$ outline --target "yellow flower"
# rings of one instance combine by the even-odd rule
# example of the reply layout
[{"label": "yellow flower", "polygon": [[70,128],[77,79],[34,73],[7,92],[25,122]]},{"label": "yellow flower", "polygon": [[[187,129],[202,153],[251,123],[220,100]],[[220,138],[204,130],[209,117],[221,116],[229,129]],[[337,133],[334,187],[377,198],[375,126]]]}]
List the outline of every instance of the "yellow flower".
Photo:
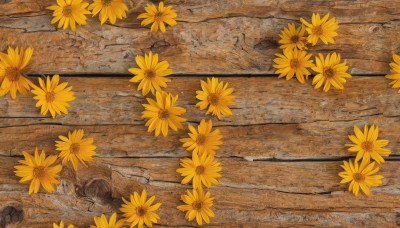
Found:
[{"label": "yellow flower", "polygon": [[338,23],[334,17],[329,20],[328,21],[329,16],[329,12],[321,19],[319,13],[313,13],[312,18],[312,22],[308,23],[305,19],[301,18],[300,19],[304,26],[306,26],[306,30],[309,34],[307,39],[309,43],[310,43],[314,46],[318,41],[320,39],[321,39],[323,43],[327,44],[330,43],[334,44],[335,43],[333,37],[337,36],[338,35],[335,31],[338,27]]},{"label": "yellow flower", "polygon": [[74,93],[71,91],[72,87],[67,87],[68,82],[64,82],[59,85],[59,75],[54,75],[51,80],[48,75],[45,83],[40,77],[39,80],[40,87],[34,85],[31,92],[36,95],[33,99],[37,100],[36,107],[41,107],[41,113],[44,117],[49,111],[54,119],[56,115],[61,115],[61,113],[68,114],[67,108],[70,107],[69,102],[75,100]]},{"label": "yellow flower", "polygon": [[197,103],[196,106],[203,110],[208,108],[206,114],[210,114],[215,115],[221,120],[221,114],[226,116],[233,115],[229,107],[231,105],[235,105],[233,100],[235,97],[231,95],[233,92],[233,88],[228,88],[228,83],[224,83],[223,81],[219,82],[217,78],[212,78],[207,78],[207,82],[201,80],[201,84],[202,90],[195,91],[197,95],[196,98],[201,101]]},{"label": "yellow flower", "polygon": [[313,60],[309,60],[312,55],[306,53],[308,52],[300,50],[294,49],[295,50],[289,49],[284,49],[283,54],[276,54],[277,58],[273,60],[276,64],[272,66],[278,70],[274,73],[279,74],[278,79],[286,76],[286,80],[290,80],[295,75],[300,83],[304,84],[310,74],[311,74],[307,68],[314,67]]},{"label": "yellow flower", "polygon": [[212,121],[206,122],[203,118],[199,125],[197,131],[190,123],[188,127],[191,133],[188,132],[189,138],[183,138],[179,140],[183,143],[183,147],[187,147],[187,151],[192,151],[200,156],[205,153],[214,156],[215,154],[215,150],[219,149],[219,147],[222,143],[222,136],[218,128],[212,132]]},{"label": "yellow flower", "polygon": [[315,89],[319,88],[324,84],[323,90],[326,92],[331,88],[331,84],[335,89],[341,90],[345,89],[344,88],[343,84],[346,83],[346,78],[351,78],[351,75],[347,73],[348,67],[345,62],[340,63],[340,55],[334,52],[328,54],[325,58],[320,52],[319,57],[316,57],[316,66],[311,69],[318,73],[313,79],[312,85],[315,85]]},{"label": "yellow flower", "polygon": [[29,47],[25,50],[24,48],[18,48],[14,49],[9,47],[7,53],[0,53],[0,96],[3,96],[9,92],[10,92],[11,98],[15,100],[17,91],[25,95],[29,93],[30,87],[32,84],[27,78],[23,76],[23,70],[28,64],[31,58],[33,53],[33,49]]},{"label": "yellow flower", "polygon": [[23,178],[19,181],[22,182],[31,181],[29,189],[29,194],[36,193],[39,191],[40,185],[48,192],[50,193],[55,190],[53,184],[57,184],[61,183],[56,179],[59,177],[58,174],[62,169],[62,165],[57,165],[51,166],[56,162],[57,156],[51,155],[46,157],[45,152],[42,150],[41,154],[39,155],[37,147],[33,156],[28,153],[24,151],[22,152],[24,156],[24,160],[18,160],[23,165],[18,165],[13,167],[17,170],[15,172],[16,176]]},{"label": "yellow flower", "polygon": [[100,11],[99,17],[102,25],[103,24],[107,21],[108,18],[111,23],[111,24],[115,24],[117,17],[118,19],[127,18],[126,13],[128,9],[128,8],[125,3],[121,0],[94,0],[92,4],[91,3],[88,9],[92,11],[93,16],[97,15]]},{"label": "yellow flower", "polygon": [[152,224],[157,222],[160,218],[155,212],[161,205],[161,203],[157,203],[152,205],[155,199],[155,196],[150,197],[147,201],[147,195],[145,189],[140,196],[136,191],[135,193],[130,195],[130,201],[128,201],[123,198],[122,199],[124,203],[120,209],[121,212],[123,212],[127,222],[131,223],[130,228],[135,227],[136,225],[140,228],[142,228],[144,224],[148,227],[152,227]]},{"label": "yellow flower", "polygon": [[[392,88],[400,88],[400,56],[396,54],[393,54],[393,60],[395,61],[390,63],[391,70],[391,74],[386,75],[386,78],[389,79],[394,80],[388,84],[392,86]],[[400,93],[400,90],[397,92]]]},{"label": "yellow flower", "polygon": [[150,90],[154,96],[155,91],[161,91],[162,89],[168,87],[166,83],[172,81],[165,76],[171,75],[173,73],[169,66],[168,62],[164,60],[165,61],[158,62],[158,54],[153,54],[151,51],[148,55],[142,56],[136,56],[136,62],[139,68],[130,68],[128,71],[135,75],[130,81],[136,83],[140,82],[137,89],[142,91],[142,93],[145,97],[148,93]]},{"label": "yellow flower", "polygon": [[82,2],[82,0],[57,0],[57,5],[53,5],[45,9],[54,11],[53,14],[53,18],[51,24],[58,22],[58,28],[63,27],[64,30],[71,26],[72,31],[76,31],[76,24],[81,25],[86,25],[86,14],[92,14],[86,8],[90,4],[86,2]]},{"label": "yellow flower", "polygon": [[[53,228],[64,228],[64,223],[62,220],[59,225],[55,223],[53,223]],[[74,225],[70,224],[70,226],[69,224],[67,228],[74,228]]]},{"label": "yellow flower", "polygon": [[169,93],[163,91],[159,92],[157,90],[156,95],[156,101],[151,98],[147,98],[148,104],[143,104],[145,111],[142,112],[142,119],[148,119],[145,125],[148,129],[148,132],[153,132],[155,129],[155,136],[158,136],[161,132],[165,138],[167,136],[169,127],[173,130],[176,131],[183,128],[181,123],[187,120],[179,116],[186,112],[185,108],[179,107],[175,105],[179,95],[174,96]]},{"label": "yellow flower", "polygon": [[389,149],[381,148],[389,144],[389,140],[377,140],[379,131],[378,128],[373,125],[368,129],[368,125],[364,125],[364,133],[355,125],[354,128],[355,135],[348,135],[349,139],[354,143],[352,144],[345,144],[349,147],[348,150],[349,152],[358,153],[355,159],[355,163],[363,158],[365,158],[368,162],[371,158],[379,164],[384,163],[385,161],[382,156],[388,156],[391,152]]},{"label": "yellow flower", "polygon": [[191,193],[188,189],[187,194],[181,195],[181,199],[186,205],[181,205],[176,208],[181,211],[186,212],[185,217],[188,221],[192,221],[195,217],[198,225],[202,225],[204,220],[207,224],[210,223],[210,218],[215,216],[214,212],[210,208],[212,207],[214,198],[210,197],[210,192],[204,193],[202,188],[198,189],[193,189]]},{"label": "yellow flower", "polygon": [[146,13],[143,13],[138,16],[138,19],[144,19],[141,23],[141,25],[146,26],[152,23],[151,30],[151,32],[157,32],[159,28],[162,32],[166,32],[166,27],[164,23],[168,24],[169,26],[173,26],[177,24],[176,20],[175,19],[177,15],[176,10],[172,9],[172,6],[168,6],[166,7],[164,6],[164,2],[161,1],[158,6],[158,8],[153,4],[148,4],[145,8]]},{"label": "yellow flower", "polygon": [[368,187],[373,186],[378,186],[382,184],[381,178],[382,180],[383,176],[379,175],[372,175],[379,171],[379,166],[374,169],[375,165],[375,162],[369,163],[367,159],[362,159],[360,166],[358,162],[353,163],[350,159],[349,162],[343,161],[345,165],[340,165],[345,171],[339,173],[339,176],[343,178],[340,183],[342,184],[346,183],[351,182],[349,186],[348,190],[353,192],[353,194],[357,196],[360,188],[368,197],[370,195],[370,191]]},{"label": "yellow flower", "polygon": [[74,130],[72,133],[68,131],[68,138],[64,136],[59,136],[60,141],[56,141],[56,150],[60,151],[59,157],[61,158],[64,166],[69,160],[72,163],[74,170],[78,170],[78,159],[86,168],[87,166],[85,162],[91,162],[96,154],[95,149],[97,148],[93,144],[94,141],[93,138],[83,138],[84,130],[80,129],[81,130]]},{"label": "yellow flower", "polygon": [[294,23],[288,23],[288,27],[286,27],[281,31],[279,43],[283,45],[280,46],[281,49],[289,49],[291,50],[296,49],[303,50],[307,50],[307,47],[306,47],[304,42],[306,39],[305,35],[304,37],[305,31],[305,27],[301,26],[296,29],[296,27]]},{"label": "yellow flower", "polygon": [[180,164],[183,168],[176,169],[176,171],[185,177],[181,183],[186,184],[192,180],[193,189],[202,188],[202,183],[205,187],[210,188],[212,184],[216,185],[219,183],[217,179],[221,177],[220,171],[221,171],[220,163],[215,160],[213,156],[208,155],[204,153],[202,156],[198,156],[197,153],[193,153],[191,158],[186,158],[182,159]]},{"label": "yellow flower", "polygon": [[113,213],[109,221],[107,219],[105,215],[103,214],[102,213],[101,217],[94,217],[95,224],[96,226],[91,225],[90,228],[122,228],[124,224],[125,221],[123,220],[118,220],[117,222],[117,213]]}]

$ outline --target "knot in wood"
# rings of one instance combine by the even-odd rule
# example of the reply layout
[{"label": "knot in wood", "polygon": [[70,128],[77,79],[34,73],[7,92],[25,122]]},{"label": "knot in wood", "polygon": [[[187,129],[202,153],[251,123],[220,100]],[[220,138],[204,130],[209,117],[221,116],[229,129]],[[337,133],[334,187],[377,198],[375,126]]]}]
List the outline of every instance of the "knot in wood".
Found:
[{"label": "knot in wood", "polygon": [[23,210],[15,208],[16,207],[11,206],[7,206],[3,208],[0,213],[0,227],[7,227],[7,225],[14,224],[21,222],[23,220],[24,216]]}]

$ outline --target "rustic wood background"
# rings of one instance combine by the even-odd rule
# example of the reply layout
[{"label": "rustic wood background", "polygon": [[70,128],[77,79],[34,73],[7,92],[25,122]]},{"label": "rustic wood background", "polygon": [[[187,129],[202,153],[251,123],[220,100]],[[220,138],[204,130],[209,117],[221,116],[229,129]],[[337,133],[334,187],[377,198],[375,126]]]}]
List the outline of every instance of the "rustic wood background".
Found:
[{"label": "rustic wood background", "polygon": [[[215,197],[215,217],[210,226],[241,227],[337,226],[396,227],[400,225],[400,96],[395,89],[391,89],[384,75],[388,72],[392,53],[400,53],[400,5],[398,0],[285,1],[277,0],[167,0],[178,12],[178,25],[168,29],[166,33],[150,33],[149,29],[141,27],[137,16],[149,1],[126,0],[129,7],[129,17],[114,24],[101,26],[97,18],[90,18],[87,26],[79,27],[76,33],[57,29],[50,24],[51,12],[45,9],[54,0],[0,0],[0,50],[5,51],[8,45],[31,45],[35,49],[29,73],[34,81],[36,75],[58,73],[73,86],[77,99],[71,103],[70,115],[54,118],[40,116],[31,96],[19,96],[15,101],[7,97],[0,97],[0,227],[51,227],[51,223],[61,220],[82,227],[92,224],[93,216],[118,211],[122,197],[145,188],[161,202],[159,227],[189,227],[197,224],[185,220],[184,215],[175,208],[180,204],[179,197],[190,186],[180,185],[181,177],[175,171],[179,165],[179,159],[188,155],[177,140],[187,132],[172,133],[166,139],[147,133],[140,115],[144,99],[129,80],[128,68],[135,66],[134,56],[151,50],[170,62],[175,74],[167,90],[179,95],[179,104],[187,109],[185,116],[190,123],[197,123],[204,117],[204,112],[195,108],[195,92],[199,87],[199,81],[209,76],[220,76],[234,88],[237,97],[233,116],[215,122],[224,136],[224,144],[216,154],[223,167],[220,185],[210,190]],[[330,91],[326,93],[295,81],[278,80],[271,65],[274,54],[278,52],[278,33],[289,22],[299,22],[300,17],[310,18],[312,12],[331,13],[340,23],[335,45],[316,45],[312,53],[334,51],[341,53],[354,77],[347,82],[344,91]],[[54,194],[40,193],[30,197],[27,192],[28,185],[20,184],[13,173],[13,167],[21,157],[21,150],[33,151],[35,145],[55,154],[54,141],[60,134],[82,127],[96,141],[98,155],[88,169],[80,168],[76,174],[70,166],[62,171],[61,183]],[[374,123],[380,127],[380,137],[391,140],[388,147],[393,153],[382,167],[383,185],[372,189],[372,197],[356,197],[347,191],[337,175],[343,160],[352,156],[344,146],[354,126]]]}]

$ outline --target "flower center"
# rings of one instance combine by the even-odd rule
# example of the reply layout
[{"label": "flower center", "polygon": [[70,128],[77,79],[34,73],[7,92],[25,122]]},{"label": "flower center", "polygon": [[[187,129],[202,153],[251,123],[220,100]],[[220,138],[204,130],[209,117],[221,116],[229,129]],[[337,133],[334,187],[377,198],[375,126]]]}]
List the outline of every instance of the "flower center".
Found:
[{"label": "flower center", "polygon": [[290,67],[293,69],[298,69],[299,68],[301,64],[299,60],[297,59],[292,59],[290,62]]},{"label": "flower center", "polygon": [[206,140],[206,136],[202,134],[200,134],[197,136],[196,143],[199,145],[203,145],[204,144]]},{"label": "flower center", "polygon": [[330,68],[325,68],[323,72],[323,74],[328,78],[332,78],[335,74],[335,72],[332,68],[328,67]]},{"label": "flower center", "polygon": [[75,154],[79,153],[80,149],[80,144],[78,143],[74,143],[70,145],[70,149],[71,153]]},{"label": "flower center", "polygon": [[136,209],[137,214],[139,217],[143,217],[146,213],[146,210],[141,206]]},{"label": "flower center", "polygon": [[320,36],[324,33],[323,32],[321,25],[313,27],[312,32],[314,34],[318,36]]},{"label": "flower center", "polygon": [[372,152],[374,147],[374,146],[373,142],[369,141],[364,141],[366,142],[363,142],[361,146],[364,151],[368,152]]},{"label": "flower center", "polygon": [[158,11],[158,12],[155,13],[154,18],[155,21],[160,21],[162,19],[163,13],[162,13]]},{"label": "flower center", "polygon": [[168,119],[169,115],[169,111],[166,109],[161,109],[158,114],[159,118],[163,120]]},{"label": "flower center", "polygon": [[359,182],[364,182],[365,178],[365,176],[363,174],[359,173],[354,173],[353,176],[354,181]]},{"label": "flower center", "polygon": [[44,178],[46,174],[45,170],[46,171],[44,166],[38,166],[34,168],[33,173],[33,177],[39,179],[43,178],[43,176]]},{"label": "flower center", "polygon": [[196,174],[200,175],[204,173],[205,169],[204,166],[200,165],[201,166],[197,166],[195,171],[196,173]]},{"label": "flower center", "polygon": [[70,17],[72,14],[72,6],[70,5],[68,5],[64,7],[62,12],[65,17]]},{"label": "flower center", "polygon": [[55,94],[52,90],[52,92],[47,92],[45,96],[46,96],[46,99],[48,103],[53,102],[55,99]]},{"label": "flower center", "polygon": [[155,78],[156,75],[154,71],[150,70],[146,70],[145,73],[146,78],[151,79]]},{"label": "flower center", "polygon": [[295,35],[291,37],[291,41],[294,43],[300,42],[299,41],[300,39],[298,35]]},{"label": "flower center", "polygon": [[18,69],[18,68],[13,67],[10,67],[6,68],[5,72],[5,76],[7,77],[9,81],[14,82],[14,81],[18,81],[20,74],[19,70]]},{"label": "flower center", "polygon": [[219,96],[214,93],[212,93],[208,95],[208,102],[212,105],[217,106],[219,102]]},{"label": "flower center", "polygon": [[102,0],[102,4],[105,6],[107,6],[111,4],[112,0]]},{"label": "flower center", "polygon": [[195,201],[194,203],[193,201],[192,207],[196,210],[200,210],[202,207],[202,203],[199,201]]}]

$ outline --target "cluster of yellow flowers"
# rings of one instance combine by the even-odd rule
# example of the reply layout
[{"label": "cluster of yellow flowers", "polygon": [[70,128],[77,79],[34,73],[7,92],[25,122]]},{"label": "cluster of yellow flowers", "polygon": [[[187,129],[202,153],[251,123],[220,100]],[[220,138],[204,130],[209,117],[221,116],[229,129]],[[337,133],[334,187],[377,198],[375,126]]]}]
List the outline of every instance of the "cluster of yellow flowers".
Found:
[{"label": "cluster of yellow flowers", "polygon": [[[306,46],[307,42],[315,46],[320,39],[326,45],[335,43],[333,37],[337,36],[336,30],[338,27],[338,23],[335,18],[329,19],[329,13],[322,18],[318,13],[313,13],[311,23],[302,18],[300,20],[302,24],[297,29],[295,24],[291,23],[281,31],[279,43],[281,44],[280,48],[283,50],[283,54],[276,54],[277,58],[273,60],[275,64],[273,66],[277,69],[275,73],[279,74],[279,78],[286,77],[287,81],[295,76],[300,83],[304,84],[310,74],[310,67],[316,74],[312,82],[316,90],[323,86],[323,91],[327,92],[332,86],[336,89],[343,90],[344,88],[343,84],[346,82],[346,78],[351,78],[351,75],[347,73],[348,67],[346,63],[341,61],[340,54],[335,52],[329,53],[325,56],[320,52],[315,58],[315,65],[311,59],[312,54],[307,53],[308,48]],[[308,36],[306,36],[306,31]]]},{"label": "cluster of yellow flowers", "polygon": [[[357,196],[360,189],[369,197],[370,193],[369,186],[378,186],[382,184],[383,175],[375,175],[381,168],[375,164],[375,162],[379,165],[385,162],[382,156],[388,156],[392,152],[388,149],[384,148],[390,142],[387,140],[378,140],[378,134],[379,132],[378,127],[373,125],[369,128],[365,124],[363,132],[356,126],[354,126],[354,131],[355,135],[350,135],[348,136],[352,143],[344,145],[348,147],[348,152],[357,153],[354,162],[350,159],[349,161],[343,161],[343,165],[340,166],[345,170],[338,175],[343,178],[341,184],[350,182],[348,190],[353,192],[353,194]],[[375,161],[371,163],[371,159]]]}]

